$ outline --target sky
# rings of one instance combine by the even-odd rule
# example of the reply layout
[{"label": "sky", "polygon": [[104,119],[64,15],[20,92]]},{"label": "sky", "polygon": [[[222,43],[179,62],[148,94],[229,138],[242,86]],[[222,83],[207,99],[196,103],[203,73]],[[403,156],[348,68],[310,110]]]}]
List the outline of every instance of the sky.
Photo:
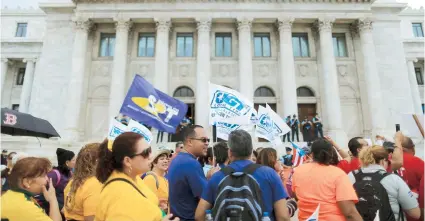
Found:
[{"label": "sky", "polygon": [[[27,8],[32,7],[36,8],[37,7],[39,2],[71,2],[71,0],[1,0],[1,6],[2,8],[6,6],[9,8],[17,8],[18,6],[22,8]],[[422,6],[425,7],[425,0],[398,0],[396,1],[403,2],[408,2],[408,4],[414,8],[418,8]],[[382,0],[385,1],[389,1],[387,0]]]}]

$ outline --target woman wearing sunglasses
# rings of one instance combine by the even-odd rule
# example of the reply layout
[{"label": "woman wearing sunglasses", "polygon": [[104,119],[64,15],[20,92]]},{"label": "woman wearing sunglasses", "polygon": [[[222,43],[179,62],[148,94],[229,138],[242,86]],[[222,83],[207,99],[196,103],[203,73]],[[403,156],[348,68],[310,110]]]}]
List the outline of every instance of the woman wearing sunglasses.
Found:
[{"label": "woman wearing sunglasses", "polygon": [[107,142],[103,142],[100,147],[100,152],[96,175],[99,181],[104,184],[97,209],[95,218],[97,221],[114,220],[124,220],[128,221],[132,220],[157,221],[167,221],[171,220],[172,214],[164,217],[159,207],[159,202],[157,197],[144,183],[140,177],[140,175],[149,171],[151,159],[151,148],[141,135],[131,132],[127,132],[118,136],[113,142],[111,150],[108,149]]}]

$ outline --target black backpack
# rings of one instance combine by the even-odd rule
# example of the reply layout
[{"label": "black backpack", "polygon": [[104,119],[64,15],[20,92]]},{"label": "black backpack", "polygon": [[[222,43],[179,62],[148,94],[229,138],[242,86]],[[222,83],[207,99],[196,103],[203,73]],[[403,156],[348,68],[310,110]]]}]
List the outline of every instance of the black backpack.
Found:
[{"label": "black backpack", "polygon": [[262,196],[262,192],[258,183],[252,175],[256,169],[262,166],[258,164],[251,164],[244,168],[243,172],[237,172],[232,168],[228,166],[220,170],[226,175],[220,182],[218,188],[218,194],[216,198],[212,212],[215,221],[239,220],[248,221],[261,221],[264,208],[263,202],[261,196]]},{"label": "black backpack", "polygon": [[364,221],[372,221],[375,219],[378,209],[379,211],[379,216],[380,220],[391,221],[395,221],[395,217],[391,208],[388,195],[386,190],[382,184],[380,183],[382,179],[388,175],[385,171],[378,171],[374,173],[364,173],[360,170],[356,170],[352,172],[356,181],[353,186],[356,191],[359,201],[356,205],[358,211],[362,217]]}]

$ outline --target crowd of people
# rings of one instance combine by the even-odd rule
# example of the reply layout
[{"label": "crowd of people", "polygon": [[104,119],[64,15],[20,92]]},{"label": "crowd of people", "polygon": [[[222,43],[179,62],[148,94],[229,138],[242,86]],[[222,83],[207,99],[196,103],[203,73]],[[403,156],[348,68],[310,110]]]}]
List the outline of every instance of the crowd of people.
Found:
[{"label": "crowd of people", "polygon": [[[294,141],[300,142],[299,135],[300,128],[303,136],[303,140],[306,142],[310,142],[315,139],[317,138],[324,137],[323,134],[323,126],[321,118],[320,118],[318,113],[316,113],[311,119],[307,116],[305,116],[301,123],[295,114],[291,117],[290,115],[285,118],[285,122],[291,129],[291,131],[286,134],[282,137],[282,141],[285,142],[285,141],[290,142],[296,142]],[[291,139],[291,135],[292,133],[292,137]]]},{"label": "crowd of people", "polygon": [[174,151],[160,148],[154,151],[141,135],[131,132],[125,132],[112,141],[106,140],[100,143],[89,143],[82,148],[77,155],[71,151],[60,148],[56,151],[58,166],[54,168],[48,159],[30,156],[24,153],[11,153],[5,155],[7,168],[2,171],[1,221],[20,221],[24,220],[45,221],[51,220],[86,221],[133,221],[203,220],[212,216],[216,220],[261,220],[264,216],[272,220],[287,221],[298,212],[298,220],[304,221],[318,211],[317,219],[325,221],[360,220],[373,221],[377,215],[382,220],[423,220],[424,161],[415,156],[415,145],[411,139],[397,131],[393,142],[377,135],[378,145],[370,146],[362,137],[353,137],[348,144],[349,153],[328,137],[318,138],[299,150],[304,154],[304,162],[295,168],[292,164],[292,148],[286,148],[287,156],[281,157],[274,148],[254,148],[250,134],[242,129],[231,132],[227,142],[219,142],[210,147],[210,140],[205,129],[198,125],[187,125],[182,132],[182,142],[177,142]]}]

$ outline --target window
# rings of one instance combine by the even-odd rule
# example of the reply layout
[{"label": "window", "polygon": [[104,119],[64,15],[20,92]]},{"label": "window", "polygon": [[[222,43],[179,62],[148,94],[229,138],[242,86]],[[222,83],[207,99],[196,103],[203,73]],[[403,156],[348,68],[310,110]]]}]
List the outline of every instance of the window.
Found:
[{"label": "window", "polygon": [[193,55],[193,34],[191,33],[178,33],[177,36],[177,57],[192,57]]},{"label": "window", "polygon": [[174,93],[173,96],[176,97],[194,97],[194,93],[193,90],[188,87],[184,86],[177,88]]},{"label": "window", "polygon": [[415,37],[424,37],[424,35],[422,27],[422,23],[412,23],[413,33]]},{"label": "window", "polygon": [[297,88],[297,97],[313,97],[315,96],[313,92],[313,90],[312,92],[309,88],[305,87],[301,87]]},{"label": "window", "polygon": [[270,34],[268,33],[261,34],[257,33],[255,34],[254,35],[254,55],[257,57],[270,57],[271,55],[270,36]]},{"label": "window", "polygon": [[347,51],[345,35],[343,34],[333,34],[333,42],[334,56],[337,57],[347,57]]},{"label": "window", "polygon": [[296,57],[309,57],[309,56],[308,35],[305,33],[301,33],[297,34],[293,34],[292,37],[293,51],[293,55]]},{"label": "window", "polygon": [[110,57],[114,56],[115,37],[115,34],[103,33],[101,33],[100,49],[99,54],[100,57]]},{"label": "window", "polygon": [[216,33],[215,38],[215,47],[216,45],[215,56],[218,57],[230,57],[232,56],[231,51],[232,53],[232,38],[231,33]]},{"label": "window", "polygon": [[19,104],[12,104],[12,110],[19,111]]},{"label": "window", "polygon": [[24,68],[20,68],[19,67],[17,76],[16,81],[16,85],[23,85],[24,82],[25,72],[26,69]]},{"label": "window", "polygon": [[257,88],[254,94],[255,97],[274,97],[275,95],[274,93],[270,88],[266,87],[260,87],[258,88]]},{"label": "window", "polygon": [[27,28],[27,23],[18,23],[17,26],[16,35],[14,36],[19,37],[24,37],[26,36]]},{"label": "window", "polygon": [[138,56],[141,57],[154,57],[155,51],[155,34],[150,34],[144,33],[139,35],[138,52]]},{"label": "window", "polygon": [[423,76],[421,69],[422,68],[415,68],[415,72],[418,86],[419,85],[424,85],[424,81]]}]

